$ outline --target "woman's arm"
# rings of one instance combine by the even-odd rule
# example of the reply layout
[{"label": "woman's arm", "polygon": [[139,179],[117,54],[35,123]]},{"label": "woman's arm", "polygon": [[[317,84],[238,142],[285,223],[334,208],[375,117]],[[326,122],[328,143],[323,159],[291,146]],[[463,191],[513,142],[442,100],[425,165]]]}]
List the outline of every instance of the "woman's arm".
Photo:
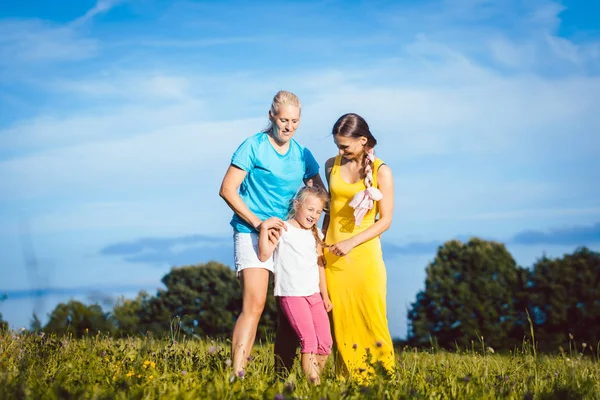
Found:
[{"label": "woman's arm", "polygon": [[394,193],[392,171],[387,165],[382,164],[377,172],[377,176],[378,188],[383,195],[382,199],[378,201],[380,218],[371,226],[365,230],[346,240],[330,246],[330,252],[335,255],[342,256],[346,255],[355,247],[371,239],[380,235],[387,230],[388,230],[391,224],[394,205]]},{"label": "woman's arm", "polygon": [[233,211],[245,221],[258,230],[260,230],[260,225],[262,222],[246,205],[239,195],[238,190],[243,181],[246,176],[247,172],[233,165],[230,165],[223,179],[219,194]]},{"label": "woman's arm", "polygon": [[319,186],[323,188],[323,189],[327,189],[326,188],[319,174],[317,172],[317,174],[313,176],[306,180],[305,179],[305,184],[308,186]]},{"label": "woman's arm", "polygon": [[[325,164],[325,173],[328,189],[330,186],[330,182],[329,184],[331,172],[335,161],[335,157],[331,157],[333,158],[328,159]],[[326,235],[328,228],[330,220],[330,212],[329,208],[331,207],[331,203],[328,208],[324,214],[323,224],[322,225],[322,232],[325,236]],[[329,189],[329,193],[331,197],[331,193]]]}]

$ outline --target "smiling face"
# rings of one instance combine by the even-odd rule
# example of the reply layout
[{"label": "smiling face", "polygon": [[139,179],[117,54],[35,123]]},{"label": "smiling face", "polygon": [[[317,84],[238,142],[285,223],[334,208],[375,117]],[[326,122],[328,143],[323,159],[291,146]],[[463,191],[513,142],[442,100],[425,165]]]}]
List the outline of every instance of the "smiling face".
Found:
[{"label": "smiling face", "polygon": [[301,203],[297,200],[294,200],[295,214],[294,218],[301,227],[305,229],[311,229],[319,220],[324,208],[324,201],[315,195],[308,195]]},{"label": "smiling face", "polygon": [[273,124],[272,136],[274,140],[281,144],[285,144],[289,142],[294,135],[297,128],[300,122],[300,111],[299,107],[290,104],[286,104],[281,107],[278,113],[274,115],[270,110],[269,116]]},{"label": "smiling face", "polygon": [[365,147],[368,141],[366,137],[360,137],[356,138],[343,136],[339,135],[334,135],[334,141],[339,150],[339,154],[344,158],[348,160],[361,159],[363,156],[366,149]]}]

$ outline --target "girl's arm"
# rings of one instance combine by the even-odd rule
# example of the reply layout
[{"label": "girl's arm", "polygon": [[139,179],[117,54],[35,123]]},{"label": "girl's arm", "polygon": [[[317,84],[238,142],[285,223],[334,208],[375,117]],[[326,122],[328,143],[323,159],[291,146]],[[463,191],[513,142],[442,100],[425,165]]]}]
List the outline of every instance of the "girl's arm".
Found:
[{"label": "girl's arm", "polygon": [[[271,217],[262,222],[262,228],[259,233],[258,252],[258,257],[261,262],[264,262],[269,259],[272,255],[278,243],[278,240],[273,240],[269,237],[272,236],[269,232],[273,229],[279,231],[279,227],[278,229],[277,226],[281,220],[275,217]],[[280,237],[277,235],[277,239]]]},{"label": "girl's arm", "polygon": [[326,311],[328,312],[332,310],[333,306],[329,297],[327,286],[322,249],[320,245],[318,245],[318,251],[319,257],[318,255],[319,273],[319,283],[320,291]]},{"label": "girl's arm", "polygon": [[339,256],[344,256],[350,252],[353,248],[367,241],[380,235],[387,230],[388,230],[391,224],[394,205],[394,192],[392,172],[388,165],[382,164],[377,172],[377,176],[378,188],[383,195],[382,199],[378,201],[379,205],[379,214],[380,218],[371,226],[365,230],[348,239],[330,246],[330,252]]}]

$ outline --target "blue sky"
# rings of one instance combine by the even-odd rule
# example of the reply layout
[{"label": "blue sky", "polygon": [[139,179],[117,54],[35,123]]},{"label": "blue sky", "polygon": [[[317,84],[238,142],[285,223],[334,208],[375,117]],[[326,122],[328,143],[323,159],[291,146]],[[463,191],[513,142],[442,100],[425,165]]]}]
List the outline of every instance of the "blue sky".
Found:
[{"label": "blue sky", "polygon": [[347,111],[365,116],[379,142],[376,152],[395,172],[396,205],[393,225],[383,238],[388,274],[388,306],[391,334],[400,337],[406,334],[406,310],[423,284],[426,265],[434,256],[437,245],[447,240],[474,236],[503,241],[520,265],[529,266],[542,255],[560,256],[583,244],[600,251],[600,39],[599,6],[589,2],[463,0],[419,1],[210,2],[136,0],[126,1],[50,1],[2,2],[0,11],[0,292],[9,294],[0,311],[14,327],[27,326],[35,309],[43,321],[56,304],[72,297],[109,304],[116,295],[134,296],[140,288],[154,291],[171,266],[218,260],[231,264],[230,211],[216,193],[236,145],[265,126],[269,103],[276,90],[289,89],[300,96],[304,110],[296,139],[310,148],[321,164],[337,151],[329,134],[334,120]]}]

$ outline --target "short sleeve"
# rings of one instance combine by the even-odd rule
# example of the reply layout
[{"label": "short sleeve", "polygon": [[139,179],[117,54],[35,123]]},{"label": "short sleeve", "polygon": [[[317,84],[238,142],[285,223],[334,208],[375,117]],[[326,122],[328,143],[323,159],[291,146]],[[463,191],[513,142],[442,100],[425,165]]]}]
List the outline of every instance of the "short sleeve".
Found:
[{"label": "short sleeve", "polygon": [[319,165],[310,151],[305,147],[303,153],[305,165],[305,170],[304,179],[308,179],[318,174],[319,172]]},{"label": "short sleeve", "polygon": [[237,149],[234,153],[231,160],[231,164],[238,167],[244,171],[249,172],[255,164],[256,144],[254,137],[250,137],[245,140]]}]

